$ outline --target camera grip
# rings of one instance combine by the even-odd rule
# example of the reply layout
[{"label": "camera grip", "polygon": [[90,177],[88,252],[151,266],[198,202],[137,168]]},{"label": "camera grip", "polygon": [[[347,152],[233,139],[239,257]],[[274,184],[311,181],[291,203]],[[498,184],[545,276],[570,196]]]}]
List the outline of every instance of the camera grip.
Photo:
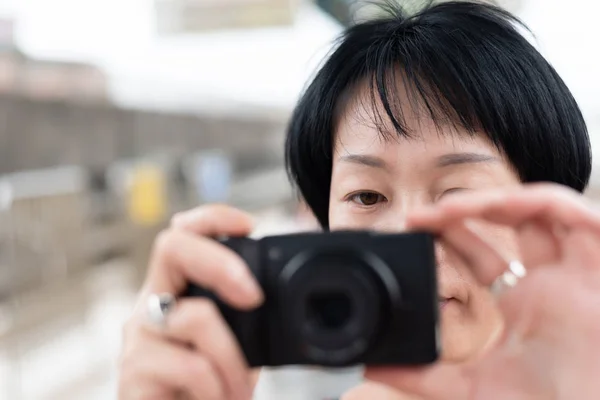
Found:
[{"label": "camera grip", "polygon": [[[264,306],[261,306],[254,310],[244,311],[236,309],[227,304],[218,297],[215,293],[193,283],[189,283],[181,297],[201,297],[206,298],[214,302],[218,308],[225,321],[234,334],[246,358],[247,362],[250,367],[258,367],[267,364],[267,349],[265,341],[266,337],[263,312]],[[257,271],[257,258],[251,257],[257,253],[252,249],[257,243],[249,239],[241,238],[222,239],[220,242],[242,256],[259,282]]]}]

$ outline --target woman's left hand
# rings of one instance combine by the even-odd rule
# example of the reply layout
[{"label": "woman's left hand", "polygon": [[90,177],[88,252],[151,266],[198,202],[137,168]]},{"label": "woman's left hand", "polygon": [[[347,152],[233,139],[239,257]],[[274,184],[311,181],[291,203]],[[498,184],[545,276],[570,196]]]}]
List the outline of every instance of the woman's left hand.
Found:
[{"label": "woman's left hand", "polygon": [[454,195],[428,209],[418,211],[409,218],[409,225],[414,230],[427,230],[437,232],[446,247],[464,259],[476,277],[485,285],[490,285],[507,270],[509,259],[494,245],[478,234],[473,220],[481,220],[511,227],[516,234],[522,263],[527,267],[527,275],[499,296],[499,307],[505,319],[505,331],[494,347],[480,358],[462,366],[438,364],[422,368],[392,368],[367,370],[366,379],[383,383],[400,391],[398,399],[408,395],[425,400],[563,399],[568,400],[600,399],[600,214],[589,205],[580,194],[555,184],[532,184],[516,189]]}]

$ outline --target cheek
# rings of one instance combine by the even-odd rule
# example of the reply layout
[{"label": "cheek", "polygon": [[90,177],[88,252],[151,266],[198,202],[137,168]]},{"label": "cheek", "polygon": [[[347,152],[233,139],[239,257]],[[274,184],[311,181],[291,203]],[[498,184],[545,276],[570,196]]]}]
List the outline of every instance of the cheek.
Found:
[{"label": "cheek", "polygon": [[404,218],[398,217],[398,213],[391,209],[380,209],[370,212],[351,210],[347,204],[343,204],[339,203],[330,203],[329,210],[329,222],[330,230],[334,231],[338,230],[371,230],[379,232],[384,232],[395,233],[404,231],[406,227],[404,222]]},{"label": "cheek", "polygon": [[330,196],[329,211],[329,226],[331,231],[340,230],[345,230],[378,229],[377,219],[380,218],[381,211],[372,212],[364,210],[360,211],[353,209],[351,205],[344,201],[341,201],[334,196]]},{"label": "cheek", "polygon": [[356,228],[357,225],[355,219],[350,217],[349,213],[344,210],[344,205],[337,202],[338,201],[331,200],[329,206],[329,227],[331,231],[338,230]]}]

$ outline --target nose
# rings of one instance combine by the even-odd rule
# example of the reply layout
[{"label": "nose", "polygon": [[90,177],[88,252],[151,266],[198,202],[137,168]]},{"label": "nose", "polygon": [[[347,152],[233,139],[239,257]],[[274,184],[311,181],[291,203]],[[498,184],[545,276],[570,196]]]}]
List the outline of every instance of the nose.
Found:
[{"label": "nose", "polygon": [[407,218],[411,212],[428,204],[429,202],[425,195],[419,192],[407,192],[409,191],[403,193],[393,201],[389,208],[389,215],[386,216],[387,222],[384,223],[386,231],[400,232],[404,232],[408,230],[407,223]]},{"label": "nose", "polygon": [[396,225],[394,230],[398,232],[404,232],[408,230],[406,220],[406,214],[403,214],[399,216],[399,218],[394,222],[396,222],[395,225]]}]

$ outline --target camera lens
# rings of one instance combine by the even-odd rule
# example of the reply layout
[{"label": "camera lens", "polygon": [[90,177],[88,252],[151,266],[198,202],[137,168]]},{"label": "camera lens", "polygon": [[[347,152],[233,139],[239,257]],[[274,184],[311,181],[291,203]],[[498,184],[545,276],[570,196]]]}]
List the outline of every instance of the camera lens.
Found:
[{"label": "camera lens", "polygon": [[309,296],[307,307],[307,319],[311,324],[324,329],[334,330],[343,328],[351,319],[353,311],[353,307],[351,299],[348,295],[342,292],[316,292]]},{"label": "camera lens", "polygon": [[312,360],[315,364],[335,366],[349,365],[363,354],[381,329],[382,318],[390,304],[389,297],[375,269],[388,268],[375,255],[345,250],[343,251],[314,251],[297,254],[284,268],[279,278],[282,312],[282,318],[290,336],[295,339],[297,347],[306,359]]}]

